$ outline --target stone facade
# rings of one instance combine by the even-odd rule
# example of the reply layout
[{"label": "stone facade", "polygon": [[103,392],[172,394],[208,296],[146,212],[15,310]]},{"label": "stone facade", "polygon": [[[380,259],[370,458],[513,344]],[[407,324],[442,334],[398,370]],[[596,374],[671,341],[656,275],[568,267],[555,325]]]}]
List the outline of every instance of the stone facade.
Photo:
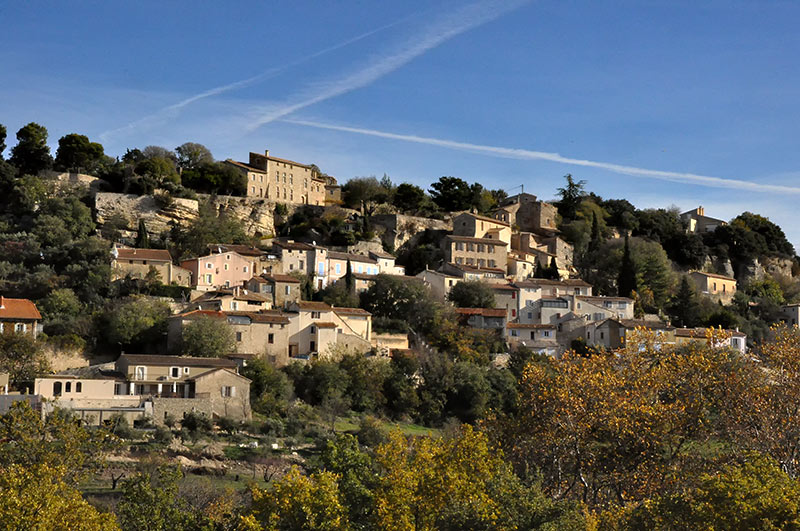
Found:
[{"label": "stone facade", "polygon": [[443,236],[445,232],[453,230],[452,220],[448,219],[442,220],[397,214],[372,215],[371,222],[374,226],[385,228],[381,238],[388,249],[397,250],[403,247],[412,247],[416,245],[427,230],[440,231]]},{"label": "stone facade", "polygon": [[234,161],[229,158],[226,162],[241,172],[247,178],[247,197],[270,199],[278,202],[300,204],[306,204],[324,206],[326,201],[326,185],[330,185],[327,179],[319,177],[311,166],[292,161],[271,156],[267,149],[264,154],[250,152],[248,163]]}]

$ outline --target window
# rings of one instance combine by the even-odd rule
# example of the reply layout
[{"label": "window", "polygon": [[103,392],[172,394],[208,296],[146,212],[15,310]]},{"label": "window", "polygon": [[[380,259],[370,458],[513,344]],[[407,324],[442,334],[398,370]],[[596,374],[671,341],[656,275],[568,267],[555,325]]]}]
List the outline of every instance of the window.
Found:
[{"label": "window", "polygon": [[530,339],[533,340],[535,339],[535,331],[531,331],[530,334]]},{"label": "window", "polygon": [[464,246],[462,242],[456,242],[456,250],[458,251],[462,251],[464,250]]},{"label": "window", "polygon": [[335,263],[335,272],[337,275],[341,273],[341,264],[337,263],[336,265]]},{"label": "window", "polygon": [[717,285],[715,281],[713,284],[713,291],[715,291],[716,293],[717,289]]},{"label": "window", "polygon": [[600,338],[603,339],[604,339],[604,333],[602,330],[600,333]]},{"label": "window", "polygon": [[211,274],[207,274],[206,273],[205,278],[207,284],[211,284],[212,282],[212,276]]},{"label": "window", "polygon": [[274,335],[273,333],[269,333],[268,336],[268,342],[269,344],[273,344],[274,342]]},{"label": "window", "polygon": [[528,312],[527,317],[529,318],[527,319],[532,319],[532,314],[533,316],[532,312]]},{"label": "window", "polygon": [[145,380],[147,375],[147,368],[144,366],[137,366],[135,369],[135,379],[138,380]]},{"label": "window", "polygon": [[512,309],[511,311],[512,317],[516,317],[516,309]]},{"label": "window", "polygon": [[290,295],[291,289],[292,288],[288,285],[286,286],[285,287],[285,295]]},{"label": "window", "polygon": [[512,300],[515,299],[516,299],[516,292],[514,291],[512,291]]},{"label": "window", "polygon": [[53,395],[56,396],[60,396],[62,393],[62,383],[60,382],[54,382],[53,387]]},{"label": "window", "polygon": [[241,342],[242,340],[242,332],[236,332],[236,340],[237,342]]},{"label": "window", "polygon": [[231,308],[233,311],[237,311],[238,309],[238,302],[234,301],[232,301],[231,304]]},{"label": "window", "polygon": [[77,393],[81,393],[82,391],[82,382],[76,382],[75,387],[75,392]]},{"label": "window", "polygon": [[67,393],[71,392],[72,383],[70,382],[66,382],[64,389],[64,392]]},{"label": "window", "polygon": [[225,271],[229,270],[229,264],[225,263],[227,264],[224,264],[224,270],[227,270]]},{"label": "window", "polygon": [[213,268],[213,264],[210,262],[205,263],[206,269],[211,269]]},{"label": "window", "polygon": [[243,271],[244,273],[248,273],[248,266],[243,266]]},{"label": "window", "polygon": [[173,378],[179,378],[180,376],[180,367],[171,367],[170,370],[170,377]]},{"label": "window", "polygon": [[302,270],[304,269],[304,262],[305,261],[301,260],[299,262],[299,269]]},{"label": "window", "polygon": [[221,395],[224,397],[232,397],[236,396],[235,393],[235,387],[231,386],[222,386],[221,389]]},{"label": "window", "polygon": [[230,280],[226,280],[225,283],[225,288],[230,287]]},{"label": "window", "polygon": [[518,333],[517,334],[517,330],[512,330],[511,333],[512,337],[517,337]]},{"label": "window", "polygon": [[184,367],[184,374],[188,375],[190,372],[190,368],[188,367]]},{"label": "window", "polygon": [[312,325],[310,328],[310,333],[312,334],[316,333],[316,327]]},{"label": "window", "polygon": [[320,312],[318,311],[312,311],[311,314],[311,318],[314,319],[319,319],[320,317]]},{"label": "window", "polygon": [[363,271],[363,267],[360,263],[358,266],[358,273],[362,273]]},{"label": "window", "polygon": [[549,330],[545,330],[543,331],[542,332],[542,336],[545,337],[550,337],[550,332]]},{"label": "window", "polygon": [[26,332],[26,324],[20,323],[16,323],[15,326],[15,332]]},{"label": "window", "polygon": [[315,341],[310,341],[310,349],[312,352],[316,350],[316,345]]}]

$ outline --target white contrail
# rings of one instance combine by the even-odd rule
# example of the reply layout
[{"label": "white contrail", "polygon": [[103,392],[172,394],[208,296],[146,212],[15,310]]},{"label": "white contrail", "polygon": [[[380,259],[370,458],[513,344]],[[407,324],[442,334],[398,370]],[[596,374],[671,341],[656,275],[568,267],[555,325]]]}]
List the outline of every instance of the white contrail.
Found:
[{"label": "white contrail", "polygon": [[269,69],[255,76],[217,87],[202,92],[160,109],[124,126],[103,132],[99,137],[103,141],[114,134],[124,131],[134,129],[168,115],[173,114],[185,107],[200,100],[252,85],[274,77],[290,68],[297,66],[321,56],[332,52],[402,23],[415,15],[410,15],[374,29],[281,66]]},{"label": "white contrail", "polygon": [[367,66],[330,83],[321,84],[306,92],[298,101],[287,103],[266,112],[260,110],[250,121],[245,131],[249,132],[263,125],[284,117],[309,106],[366,86],[401,67],[439,45],[460,34],[489,22],[524,5],[530,0],[494,0],[474,3],[452,12],[428,25],[422,31],[408,39],[400,48],[385,56],[375,58]]},{"label": "white contrail", "polygon": [[597,168],[620,174],[714,187],[759,192],[772,192],[794,194],[800,194],[800,187],[756,183],[742,180],[701,175],[696,174],[648,169],[605,162],[571,158],[555,153],[468,143],[450,140],[394,133],[377,130],[336,125],[304,120],[283,119],[282,122],[322,129],[353,133],[383,138],[436,146],[506,158],[529,160],[541,160],[579,166]]}]

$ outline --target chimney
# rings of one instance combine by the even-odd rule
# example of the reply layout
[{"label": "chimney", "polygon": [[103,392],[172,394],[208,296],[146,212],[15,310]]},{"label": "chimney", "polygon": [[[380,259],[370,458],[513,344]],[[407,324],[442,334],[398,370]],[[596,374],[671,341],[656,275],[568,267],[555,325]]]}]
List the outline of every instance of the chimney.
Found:
[{"label": "chimney", "polygon": [[0,297],[0,309],[4,309],[5,308],[4,303],[4,298],[1,294]]},{"label": "chimney", "polygon": [[697,214],[701,216],[704,216],[704,208],[701,206],[700,205],[697,209]]},{"label": "chimney", "polygon": [[265,150],[265,157],[269,158],[269,150],[267,150],[269,149]]}]

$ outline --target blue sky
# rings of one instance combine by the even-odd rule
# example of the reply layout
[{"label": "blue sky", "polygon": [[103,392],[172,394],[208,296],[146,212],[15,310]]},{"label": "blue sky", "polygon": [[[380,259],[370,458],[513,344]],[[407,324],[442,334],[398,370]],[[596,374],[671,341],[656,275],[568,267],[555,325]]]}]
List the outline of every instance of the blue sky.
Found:
[{"label": "blue sky", "polygon": [[354,176],[388,174],[395,180],[426,186],[443,175],[454,175],[492,188],[524,185],[527,192],[551,199],[567,172],[587,181],[587,188],[606,197],[625,197],[641,208],[676,205],[684,211],[702,204],[709,215],[728,219],[748,209],[779,222],[796,246],[800,245],[800,226],[793,222],[800,193],[800,151],[796,146],[800,109],[799,31],[800,2],[696,1],[580,2],[576,1],[378,2],[151,2],[147,1],[15,2],[0,2],[0,120],[12,133],[32,120],[47,126],[54,151],[61,135],[78,131],[103,144],[110,155],[152,144],[173,148],[187,140],[206,144],[217,158],[246,159],[248,152],[269,149],[274,155],[316,164],[342,181]]}]

